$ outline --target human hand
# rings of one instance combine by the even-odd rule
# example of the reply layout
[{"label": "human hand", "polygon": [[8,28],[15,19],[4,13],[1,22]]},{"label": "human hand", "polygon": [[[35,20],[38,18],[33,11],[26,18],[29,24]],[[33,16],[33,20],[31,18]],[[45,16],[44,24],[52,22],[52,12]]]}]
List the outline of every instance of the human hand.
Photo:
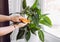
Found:
[{"label": "human hand", "polygon": [[29,22],[31,21],[26,18],[19,15],[14,15],[16,16],[10,16],[10,20],[13,22],[17,22],[17,23],[21,22],[26,23],[31,23]]},{"label": "human hand", "polygon": [[20,20],[20,18],[24,18],[24,17],[17,15],[15,16],[10,16],[10,20],[13,22],[20,22],[19,18]]},{"label": "human hand", "polygon": [[18,23],[20,24],[15,24],[14,26],[15,28],[19,28],[23,27],[27,25],[27,23]]}]

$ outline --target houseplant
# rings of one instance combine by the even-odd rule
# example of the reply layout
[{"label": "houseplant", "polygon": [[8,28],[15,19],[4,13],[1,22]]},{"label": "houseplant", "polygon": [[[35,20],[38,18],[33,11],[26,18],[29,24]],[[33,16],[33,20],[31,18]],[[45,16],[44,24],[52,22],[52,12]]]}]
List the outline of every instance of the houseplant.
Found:
[{"label": "houseplant", "polygon": [[26,40],[28,41],[30,39],[31,33],[35,34],[36,36],[36,33],[34,32],[38,31],[38,35],[41,41],[44,42],[44,34],[41,26],[43,26],[41,24],[51,27],[52,25],[51,21],[47,15],[48,14],[42,14],[41,9],[40,10],[37,6],[38,4],[38,0],[35,0],[34,4],[30,7],[26,5],[26,0],[23,0],[22,5],[23,3],[22,7],[23,5],[23,9],[21,13],[19,14],[24,15],[26,15],[28,20],[30,20],[30,23],[28,24],[24,27],[23,27],[20,29],[19,30],[17,37],[17,39],[20,39],[25,35]]}]

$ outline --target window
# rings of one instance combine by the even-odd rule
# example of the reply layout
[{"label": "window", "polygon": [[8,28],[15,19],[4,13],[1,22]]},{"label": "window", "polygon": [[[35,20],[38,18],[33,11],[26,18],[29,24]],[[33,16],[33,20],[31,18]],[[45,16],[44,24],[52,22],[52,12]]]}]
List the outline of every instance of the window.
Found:
[{"label": "window", "polygon": [[42,10],[43,8],[43,13],[48,13],[50,18],[51,18],[53,24],[52,28],[45,28],[45,31],[59,38],[60,38],[60,0],[43,0],[43,6]]},{"label": "window", "polygon": [[44,0],[43,3],[43,11],[44,13],[48,13],[54,25],[60,25],[60,0]]}]

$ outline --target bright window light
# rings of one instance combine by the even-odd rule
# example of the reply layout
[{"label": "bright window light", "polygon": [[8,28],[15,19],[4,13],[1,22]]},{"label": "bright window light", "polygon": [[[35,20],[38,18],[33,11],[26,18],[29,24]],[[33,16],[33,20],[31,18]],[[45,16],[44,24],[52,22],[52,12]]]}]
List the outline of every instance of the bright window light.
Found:
[{"label": "bright window light", "polygon": [[43,3],[43,11],[44,13],[48,13],[50,18],[51,18],[52,21],[54,25],[60,25],[60,0],[44,0]]}]

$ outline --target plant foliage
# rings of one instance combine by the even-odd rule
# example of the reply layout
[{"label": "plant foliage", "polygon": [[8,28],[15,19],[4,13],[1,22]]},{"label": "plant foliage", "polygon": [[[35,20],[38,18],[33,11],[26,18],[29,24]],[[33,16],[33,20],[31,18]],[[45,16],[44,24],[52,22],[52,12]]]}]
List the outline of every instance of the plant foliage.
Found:
[{"label": "plant foliage", "polygon": [[27,19],[31,21],[29,24],[19,30],[17,37],[17,39],[20,39],[25,33],[25,37],[27,41],[30,39],[31,33],[35,34],[36,36],[35,32],[38,31],[38,35],[41,41],[44,42],[44,34],[42,29],[41,31],[42,28],[40,24],[41,24],[51,27],[52,25],[51,21],[47,15],[46,14],[42,14],[41,11],[42,10],[37,7],[38,1],[39,0],[35,0],[34,4],[30,7],[26,5],[26,0],[23,0],[23,1],[22,5],[23,3],[22,7],[23,5],[23,10],[20,14],[28,16],[27,17]]}]

